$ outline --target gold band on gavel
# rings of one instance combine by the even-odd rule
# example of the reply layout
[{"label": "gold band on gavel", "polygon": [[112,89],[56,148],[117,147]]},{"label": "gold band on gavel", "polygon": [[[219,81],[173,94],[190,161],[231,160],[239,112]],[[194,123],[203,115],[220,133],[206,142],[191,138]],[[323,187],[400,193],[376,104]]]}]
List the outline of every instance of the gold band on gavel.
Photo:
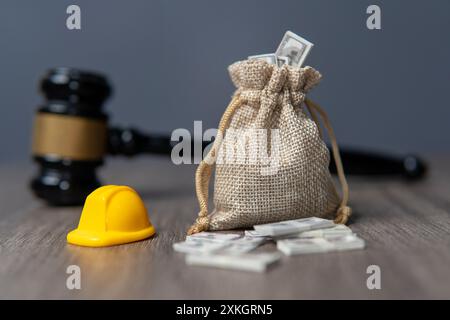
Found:
[{"label": "gold band on gavel", "polygon": [[47,113],[38,113],[35,119],[33,137],[32,151],[34,156],[55,156],[61,158],[68,158],[74,160],[88,161],[101,159],[106,151],[107,127],[105,120],[89,119],[75,116],[59,115]]}]

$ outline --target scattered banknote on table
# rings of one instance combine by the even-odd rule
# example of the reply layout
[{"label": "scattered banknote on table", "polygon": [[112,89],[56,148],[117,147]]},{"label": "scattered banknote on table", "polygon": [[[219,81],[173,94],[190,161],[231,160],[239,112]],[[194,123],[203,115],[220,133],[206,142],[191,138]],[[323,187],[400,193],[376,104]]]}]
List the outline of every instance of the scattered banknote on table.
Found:
[{"label": "scattered banknote on table", "polygon": [[185,253],[199,253],[197,254],[211,252],[221,249],[225,248],[227,245],[224,243],[218,243],[208,242],[196,240],[189,240],[191,241],[186,241],[173,244],[173,249],[178,252]]},{"label": "scattered banknote on table", "polygon": [[326,228],[313,230],[290,234],[283,236],[273,237],[277,240],[280,240],[292,238],[324,238],[336,236],[353,234],[352,230],[348,227],[344,225],[338,224],[328,228]]},{"label": "scattered banknote on table", "polygon": [[256,55],[249,56],[248,59],[258,59],[263,60],[271,64],[278,65],[276,66],[280,67],[285,64],[297,67],[301,67],[312,48],[313,44],[307,40],[301,37],[290,31],[287,31],[284,36],[275,53],[264,54]]},{"label": "scattered banknote on table", "polygon": [[232,233],[221,233],[205,232],[201,232],[186,237],[186,240],[203,240],[222,243],[240,238],[241,238],[241,235]]},{"label": "scattered banknote on table", "polygon": [[233,253],[244,253],[249,252],[255,249],[261,245],[266,242],[266,239],[261,237],[253,237],[245,236],[243,237],[229,242],[227,247],[223,248],[222,252]]},{"label": "scattered banknote on table", "polygon": [[279,252],[277,255],[265,253],[255,253],[249,254],[249,252],[254,250],[268,240],[266,237],[256,237],[249,235],[242,235],[234,233],[202,232],[186,237],[186,241],[172,244],[175,251],[188,254],[186,257],[186,263],[194,265],[200,265],[260,272],[266,270],[267,266],[279,259]]},{"label": "scattered banknote on table", "polygon": [[365,241],[360,238],[348,227],[344,225],[336,224],[331,220],[313,217],[253,226],[255,230],[245,230],[244,234],[217,232],[203,232],[188,236],[184,242],[175,243],[173,247],[175,251],[187,254],[185,259],[188,265],[205,266],[247,271],[263,272],[273,263],[280,259],[280,252],[253,252],[260,246],[267,242],[276,242],[277,249],[287,256],[315,253],[321,253],[361,249],[365,248]]},{"label": "scattered banknote on table", "polygon": [[178,252],[187,253],[204,253],[216,251],[231,253],[240,253],[252,251],[268,240],[263,237],[244,236],[234,233],[224,233],[202,232],[186,237],[186,241],[173,244],[173,249]]},{"label": "scattered banknote on table", "polygon": [[349,250],[362,249],[366,246],[364,240],[355,235],[352,234],[348,235],[342,235],[323,238],[297,238],[281,240],[277,241],[277,249],[287,255],[294,255],[315,253],[319,253]]},{"label": "scattered banknote on table", "polygon": [[284,221],[274,223],[258,225],[254,226],[254,228],[258,233],[270,236],[282,236],[312,230],[326,228],[330,228],[335,226],[334,222],[330,220],[314,217],[309,218],[300,219]]},{"label": "scattered banknote on table", "polygon": [[353,234],[352,230],[348,227],[346,225],[338,224],[330,228],[320,229],[302,232],[297,235],[296,236],[300,238],[319,237],[331,237],[336,236]]},{"label": "scattered banknote on table", "polygon": [[249,237],[260,238],[266,238],[270,237],[270,235],[259,232],[255,230],[245,230],[244,235]]},{"label": "scattered banknote on table", "polygon": [[280,260],[281,256],[278,252],[273,252],[269,253],[257,253],[259,254],[251,253],[238,254],[216,253],[198,255],[190,254],[186,256],[186,262],[188,265],[205,266],[246,271],[263,272],[272,264]]}]

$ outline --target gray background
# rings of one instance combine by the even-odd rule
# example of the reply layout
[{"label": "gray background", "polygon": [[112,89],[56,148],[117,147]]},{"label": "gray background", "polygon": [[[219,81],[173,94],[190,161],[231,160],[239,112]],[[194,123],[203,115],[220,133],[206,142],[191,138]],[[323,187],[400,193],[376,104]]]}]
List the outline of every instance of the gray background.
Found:
[{"label": "gray background", "polygon": [[[449,101],[450,59],[450,0],[420,1],[336,1],[332,0],[258,1],[165,0],[153,1],[21,1],[3,0],[0,5],[0,86],[1,110],[0,125],[1,161],[11,163],[28,159],[32,121],[35,109],[42,100],[37,90],[38,80],[47,68],[55,66],[71,66],[101,71],[108,74],[115,87],[115,96],[106,104],[114,123],[133,125],[152,132],[168,132],[181,127],[193,131],[193,120],[204,120],[204,129],[215,127],[233,91],[226,69],[229,64],[253,54],[273,52],[287,28],[316,44],[305,64],[313,66],[323,73],[324,81],[311,94],[330,113],[340,144],[399,152],[444,152],[450,150],[450,136],[446,130],[450,116]],[[65,28],[66,8],[70,4],[79,4],[82,11],[82,31],[70,31]],[[366,7],[376,3],[382,7],[382,30],[372,32],[366,28]]]}]

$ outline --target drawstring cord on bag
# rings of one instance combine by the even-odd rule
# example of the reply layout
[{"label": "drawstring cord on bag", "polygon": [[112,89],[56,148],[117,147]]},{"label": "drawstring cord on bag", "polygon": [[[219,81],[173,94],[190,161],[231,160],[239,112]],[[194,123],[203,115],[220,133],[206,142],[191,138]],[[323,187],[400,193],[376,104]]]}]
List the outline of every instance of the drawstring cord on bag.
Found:
[{"label": "drawstring cord on bag", "polygon": [[229,126],[232,116],[239,107],[241,106],[242,102],[238,95],[235,95],[225,111],[219,124],[218,133],[211,149],[206,156],[200,163],[197,169],[195,177],[196,192],[200,208],[197,220],[188,230],[188,235],[189,235],[208,230],[209,225],[208,208],[208,195],[209,183],[212,171],[212,168],[216,161],[218,153],[224,137],[225,131]]},{"label": "drawstring cord on bag", "polygon": [[349,189],[347,181],[345,175],[342,163],[336,138],[334,131],[329,120],[328,116],[324,110],[318,105],[309,99],[305,99],[305,103],[311,116],[313,120],[316,124],[319,130],[319,134],[322,135],[316,112],[317,111],[321,117],[323,121],[324,125],[327,130],[330,140],[332,147],[333,156],[336,166],[338,177],[341,185],[342,191],[342,199],[339,208],[338,208],[334,222],[340,224],[346,224],[352,212],[350,207],[347,205],[349,198]]}]

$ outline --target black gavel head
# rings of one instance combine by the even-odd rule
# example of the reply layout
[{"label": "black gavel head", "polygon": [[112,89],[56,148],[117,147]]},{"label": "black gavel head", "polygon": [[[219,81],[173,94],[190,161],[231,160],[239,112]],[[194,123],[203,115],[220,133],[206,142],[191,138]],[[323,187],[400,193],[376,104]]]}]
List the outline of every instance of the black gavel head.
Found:
[{"label": "black gavel head", "polygon": [[46,100],[37,112],[34,125],[32,151],[33,157],[40,167],[38,175],[32,180],[31,187],[37,196],[54,205],[77,205],[83,203],[86,196],[100,185],[96,175],[96,168],[103,163],[103,156],[107,151],[108,117],[102,110],[102,104],[110,96],[112,89],[106,78],[102,75],[68,68],[57,68],[49,71],[41,80],[40,88]]}]

